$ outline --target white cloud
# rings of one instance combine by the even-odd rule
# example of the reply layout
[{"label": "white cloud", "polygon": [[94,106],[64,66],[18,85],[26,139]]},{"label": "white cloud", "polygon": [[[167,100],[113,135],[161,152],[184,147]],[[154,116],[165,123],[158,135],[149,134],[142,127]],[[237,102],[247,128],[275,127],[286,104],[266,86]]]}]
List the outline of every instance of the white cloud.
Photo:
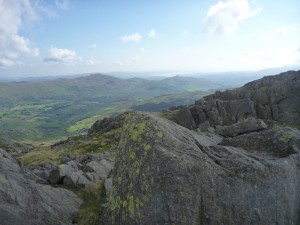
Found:
[{"label": "white cloud", "polygon": [[39,55],[39,49],[32,46],[31,42],[23,37],[18,35],[15,35],[11,37],[12,40],[15,45],[15,49],[21,53],[31,56],[36,57]]},{"label": "white cloud", "polygon": [[0,67],[7,67],[15,65],[16,64],[12,61],[8,59],[2,58],[0,58]]},{"label": "white cloud", "polygon": [[271,32],[266,36],[266,40],[270,40],[276,37],[279,37],[286,36],[288,32],[287,28],[284,26],[282,26],[277,28]]},{"label": "white cloud", "polygon": [[55,0],[55,5],[60,9],[64,10],[68,10],[70,5],[70,0]]},{"label": "white cloud", "polygon": [[254,9],[249,4],[248,0],[229,0],[225,2],[224,1],[220,1],[216,4],[210,7],[204,20],[205,26],[206,31],[211,34],[215,33],[230,34],[237,30],[241,22],[259,13],[262,9],[261,7]]},{"label": "white cloud", "polygon": [[152,29],[148,32],[147,36],[148,34],[148,37],[152,38],[156,37],[156,31],[153,29]]},{"label": "white cloud", "polygon": [[120,39],[124,42],[135,42],[137,43],[141,41],[142,40],[142,36],[138,33],[137,32],[129,35],[122,36]]},{"label": "white cloud", "polygon": [[185,37],[190,37],[191,35],[192,34],[188,31],[186,30],[182,32],[182,36]]},{"label": "white cloud", "polygon": [[88,47],[91,48],[95,48],[93,49],[97,48],[97,44],[95,43],[93,44],[92,44]]},{"label": "white cloud", "polygon": [[140,49],[141,52],[144,52],[145,50],[142,46]]},{"label": "white cloud", "polygon": [[46,62],[63,63],[71,62],[75,60],[77,58],[76,53],[75,51],[67,49],[55,48],[50,48],[45,59],[43,60]]},{"label": "white cloud", "polygon": [[32,5],[32,2],[28,0],[20,0],[16,1],[6,0],[0,0],[0,12],[1,10],[0,19],[0,56],[1,66],[11,66],[15,64],[12,60],[21,57],[22,55],[35,57],[39,55],[39,50],[31,42],[31,41],[22,36],[18,34],[20,29],[24,27],[24,24],[38,19],[38,15]]}]

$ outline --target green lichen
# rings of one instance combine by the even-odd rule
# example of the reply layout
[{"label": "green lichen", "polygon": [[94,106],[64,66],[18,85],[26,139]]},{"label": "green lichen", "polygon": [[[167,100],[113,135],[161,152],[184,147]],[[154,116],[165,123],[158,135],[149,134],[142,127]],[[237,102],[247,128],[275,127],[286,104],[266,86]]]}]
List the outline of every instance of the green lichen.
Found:
[{"label": "green lichen", "polygon": [[133,161],[136,157],[136,153],[134,151],[130,151],[129,156],[129,160]]},{"label": "green lichen", "polygon": [[160,129],[160,131],[158,131],[157,136],[161,139],[163,139],[163,133]]},{"label": "green lichen", "polygon": [[58,165],[58,169],[61,170],[65,169],[64,168],[64,166],[65,165],[62,164]]},{"label": "green lichen", "polygon": [[[119,148],[121,149],[120,160],[124,163],[119,163],[115,172],[117,180],[115,188],[120,191],[114,192],[117,196],[115,198],[110,200],[110,207],[112,211],[116,211],[112,215],[118,215],[120,219],[124,222],[130,219],[138,220],[143,218],[143,206],[149,202],[153,191],[154,179],[152,175],[152,170],[151,165],[154,165],[157,158],[155,154],[155,144],[162,141],[163,133],[155,121],[150,116],[139,113],[132,113],[127,115],[123,128],[122,138],[119,143]],[[126,161],[129,164],[125,164]]]},{"label": "green lichen", "polygon": [[121,205],[121,201],[120,196],[118,196],[115,198],[110,197],[109,202],[110,200],[110,209],[113,211],[117,209],[120,209]]},{"label": "green lichen", "polygon": [[128,195],[127,197],[128,201],[128,208],[130,215],[131,218],[135,217],[134,216],[135,208],[134,197],[132,195]]},{"label": "green lichen", "polygon": [[279,137],[278,140],[283,143],[289,143],[292,139],[293,141],[293,136],[292,135],[288,133],[285,133]]},{"label": "green lichen", "polygon": [[145,131],[146,127],[146,124],[143,122],[140,123],[132,126],[131,125],[130,133],[131,139],[134,141],[139,141],[141,137],[141,134]]},{"label": "green lichen", "polygon": [[122,177],[118,177],[117,180],[120,185],[122,181]]},{"label": "green lichen", "polygon": [[7,180],[7,179],[4,174],[0,174],[0,182],[3,183],[5,183],[3,182]]}]

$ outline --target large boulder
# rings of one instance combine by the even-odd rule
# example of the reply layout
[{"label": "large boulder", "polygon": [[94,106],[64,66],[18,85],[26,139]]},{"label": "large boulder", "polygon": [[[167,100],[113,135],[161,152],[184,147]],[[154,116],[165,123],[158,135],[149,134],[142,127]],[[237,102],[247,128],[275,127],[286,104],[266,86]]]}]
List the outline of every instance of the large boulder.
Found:
[{"label": "large boulder", "polygon": [[54,184],[62,184],[65,177],[67,176],[71,176],[72,173],[75,173],[79,171],[78,165],[73,161],[71,161],[66,164],[62,164],[53,169],[50,173],[48,179],[49,183]]},{"label": "large boulder", "polygon": [[51,225],[55,224],[60,225],[67,224],[71,224],[70,216],[78,210],[82,202],[73,192],[63,189],[57,188],[53,188],[48,185],[44,185],[38,184],[32,180],[26,178],[26,175],[23,170],[18,164],[7,152],[0,148],[0,221],[1,225]]},{"label": "large boulder", "polygon": [[83,166],[75,161],[70,161],[65,164],[62,164],[51,170],[51,171],[48,178],[48,182],[52,184],[62,184],[66,186],[73,187],[85,187],[90,185],[92,181],[94,181],[91,177],[84,173],[81,169]]},{"label": "large boulder", "polygon": [[[124,124],[122,136],[113,174],[112,188],[106,213],[103,219],[103,224],[151,225],[158,224],[206,225],[213,224],[250,224],[263,225],[268,224],[295,225],[299,222],[300,202],[300,179],[299,130],[290,130],[288,135],[279,138],[282,143],[281,147],[292,146],[293,150],[283,155],[271,154],[267,151],[262,153],[254,151],[245,150],[240,147],[226,146],[220,145],[220,138],[213,134],[196,133],[167,120],[148,113],[132,113],[127,115]],[[285,130],[276,132],[284,134]]]}]

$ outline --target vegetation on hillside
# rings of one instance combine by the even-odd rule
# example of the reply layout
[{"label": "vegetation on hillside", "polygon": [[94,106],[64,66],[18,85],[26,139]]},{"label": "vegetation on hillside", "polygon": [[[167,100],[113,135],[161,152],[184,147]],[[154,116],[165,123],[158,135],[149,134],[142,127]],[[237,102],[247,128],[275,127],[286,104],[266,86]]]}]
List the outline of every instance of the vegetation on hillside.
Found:
[{"label": "vegetation on hillside", "polygon": [[[71,136],[85,133],[90,126],[97,120],[109,116],[129,110],[159,111],[176,105],[189,104],[207,94],[212,92],[209,88],[213,86],[209,81],[200,79],[181,77],[168,78],[160,81],[149,81],[144,79],[138,78],[129,79],[125,80],[113,77],[98,74],[74,79],[60,79],[51,81],[37,82],[7,83],[0,83],[0,137],[20,141],[45,141],[56,140]],[[203,91],[188,92],[197,88]]]}]

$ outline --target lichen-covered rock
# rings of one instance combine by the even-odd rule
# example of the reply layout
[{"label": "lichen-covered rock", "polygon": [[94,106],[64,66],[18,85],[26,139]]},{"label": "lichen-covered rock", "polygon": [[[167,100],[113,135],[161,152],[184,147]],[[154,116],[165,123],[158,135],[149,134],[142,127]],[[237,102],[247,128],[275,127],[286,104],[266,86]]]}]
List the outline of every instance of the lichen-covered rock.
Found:
[{"label": "lichen-covered rock", "polygon": [[[299,130],[291,130],[294,134],[292,140],[288,137],[279,137],[282,142],[291,143],[294,151],[282,156],[266,154],[258,154],[254,151],[244,150],[238,146],[234,147],[220,145],[220,138],[210,133],[208,137],[202,133],[197,133],[177,125],[172,122],[148,113],[131,113],[126,116],[122,136],[113,174],[113,184],[108,206],[102,224],[152,225],[161,224],[203,225],[216,224],[254,224],[258,225],[273,224],[285,225],[286,224],[295,225],[299,222],[300,202],[300,181]],[[290,146],[284,144],[280,147]]]},{"label": "lichen-covered rock", "polygon": [[274,127],[268,130],[264,130],[260,132],[256,132],[248,133],[231,138],[226,138],[222,140],[221,145],[239,147],[247,151],[252,152],[258,155],[272,156],[279,157],[286,157],[292,154],[296,154],[299,152],[300,140],[300,134],[297,130],[289,128]]},{"label": "lichen-covered rock", "polygon": [[1,225],[51,225],[55,224],[60,225],[71,224],[70,216],[77,211],[82,202],[73,192],[63,189],[57,188],[53,188],[48,185],[44,185],[38,184],[32,180],[26,178],[25,173],[15,160],[6,152],[2,149],[0,149],[0,221]]}]

